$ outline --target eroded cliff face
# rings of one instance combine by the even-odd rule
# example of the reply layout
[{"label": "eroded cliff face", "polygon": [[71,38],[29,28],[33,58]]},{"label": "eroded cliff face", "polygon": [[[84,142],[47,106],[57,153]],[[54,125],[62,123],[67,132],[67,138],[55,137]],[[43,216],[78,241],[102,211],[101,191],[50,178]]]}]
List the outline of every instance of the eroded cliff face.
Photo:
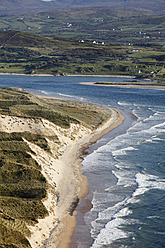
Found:
[{"label": "eroded cliff face", "polygon": [[[22,147],[21,149],[26,153],[33,162],[35,161],[38,167],[37,169],[33,169],[31,178],[29,176],[29,180],[33,178],[35,173],[39,170],[42,176],[45,180],[44,185],[46,192],[44,196],[37,200],[37,195],[35,201],[41,200],[40,205],[43,204],[45,211],[43,215],[34,212],[33,214],[36,221],[29,225],[30,221],[23,217],[21,220],[21,226],[25,225],[27,230],[23,232],[23,228],[18,228],[16,224],[10,226],[12,232],[16,231],[28,239],[29,243],[25,246],[18,242],[18,247],[26,247],[31,246],[35,248],[40,247],[49,236],[51,230],[57,226],[60,221],[71,209],[70,209],[75,198],[77,197],[81,180],[80,172],[80,168],[74,169],[73,163],[76,161],[76,142],[86,135],[88,135],[92,131],[80,124],[75,124],[71,123],[69,128],[66,129],[58,126],[47,120],[41,118],[37,119],[33,118],[12,116],[1,114],[0,117],[0,130],[1,136],[9,136],[5,139],[13,140],[13,134],[16,138],[12,143],[12,148],[14,151],[16,145]],[[20,216],[14,216],[10,213],[12,219],[13,217],[13,223],[17,222]],[[9,211],[1,209],[5,214],[9,216]],[[10,201],[15,200],[14,197],[10,196]],[[25,206],[24,211],[30,211]],[[34,184],[37,183],[37,179],[35,178]],[[26,164],[26,168],[31,165]],[[26,204],[28,205],[29,201],[27,200]],[[20,208],[20,206],[16,206],[16,208]],[[4,227],[5,223],[2,220]],[[18,145],[19,141],[22,143]],[[20,169],[17,168],[18,173]],[[18,143],[14,145],[14,142]]]}]

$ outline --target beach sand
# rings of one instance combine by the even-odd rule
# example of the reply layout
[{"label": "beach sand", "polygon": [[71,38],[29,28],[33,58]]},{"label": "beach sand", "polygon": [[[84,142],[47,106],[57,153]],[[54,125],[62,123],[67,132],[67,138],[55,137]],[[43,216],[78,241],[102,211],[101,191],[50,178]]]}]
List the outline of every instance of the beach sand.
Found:
[{"label": "beach sand", "polygon": [[88,182],[86,177],[82,175],[81,167],[81,163],[83,158],[84,151],[89,147],[89,145],[95,142],[104,135],[121,124],[125,119],[123,115],[118,111],[114,109],[111,109],[112,113],[111,117],[104,125],[93,132],[83,137],[73,145],[67,148],[66,152],[64,154],[62,159],[66,167],[67,164],[67,170],[64,176],[61,181],[60,188],[61,193],[64,197],[60,205],[59,203],[58,216],[60,214],[60,222],[54,229],[45,244],[42,248],[69,248],[74,230],[76,226],[76,218],[75,220],[76,211],[74,211],[72,215],[68,212],[68,205],[75,201],[75,197],[78,197],[81,201],[86,194],[88,194],[88,187],[87,189]]},{"label": "beach sand", "polygon": [[17,73],[5,73],[1,72],[0,75],[16,75],[31,76],[62,76],[75,77],[73,76],[77,77],[75,76],[80,77],[85,77],[83,76],[88,77],[119,77],[124,78],[122,77],[127,78],[133,78],[131,79],[135,78],[134,76],[120,75],[101,75],[93,74],[95,75],[85,74],[66,74],[62,75],[50,74],[33,74]]}]

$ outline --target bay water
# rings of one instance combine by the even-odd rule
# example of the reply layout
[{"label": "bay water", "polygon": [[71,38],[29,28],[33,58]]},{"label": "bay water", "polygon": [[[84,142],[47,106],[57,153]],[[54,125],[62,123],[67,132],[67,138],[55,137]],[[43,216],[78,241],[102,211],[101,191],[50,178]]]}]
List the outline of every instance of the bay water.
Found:
[{"label": "bay water", "polygon": [[65,77],[32,76],[14,75],[0,75],[0,87],[20,87],[30,92],[47,96],[63,97],[76,100],[100,104],[117,108],[126,116],[125,122],[119,127],[103,137],[95,144],[89,148],[89,153],[84,159],[83,164],[83,173],[88,177],[90,193],[84,199],[91,207],[82,215],[83,221],[76,227],[71,248],[128,248],[161,248],[165,247],[165,89],[151,88],[137,88],[107,87],[86,85],[78,84],[82,82],[110,81],[119,82],[126,81],[126,78],[116,77],[89,77],[85,76]]}]

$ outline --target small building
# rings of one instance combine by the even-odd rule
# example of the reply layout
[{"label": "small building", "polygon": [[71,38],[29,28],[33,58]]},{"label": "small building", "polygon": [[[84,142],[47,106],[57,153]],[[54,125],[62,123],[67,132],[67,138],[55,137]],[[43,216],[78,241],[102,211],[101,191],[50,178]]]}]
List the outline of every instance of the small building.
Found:
[{"label": "small building", "polygon": [[71,23],[67,23],[67,26],[70,27],[73,25]]}]

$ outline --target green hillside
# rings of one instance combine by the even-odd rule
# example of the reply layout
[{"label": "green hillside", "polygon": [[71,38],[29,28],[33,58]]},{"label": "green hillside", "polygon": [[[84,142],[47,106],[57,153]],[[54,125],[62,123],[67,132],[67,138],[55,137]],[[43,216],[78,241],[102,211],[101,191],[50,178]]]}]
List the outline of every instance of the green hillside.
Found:
[{"label": "green hillside", "polygon": [[111,45],[95,44],[88,40],[84,42],[80,42],[76,40],[62,38],[58,38],[53,36],[44,36],[15,31],[2,31],[0,34],[1,47],[0,48],[0,73],[14,73],[37,74],[68,75],[66,74],[80,74],[84,75],[86,74],[95,75],[93,74],[112,75],[117,74],[134,76],[144,78],[149,78],[153,79],[164,80],[165,73],[164,64],[165,64],[164,53],[165,49],[162,44],[158,42],[152,43],[147,43],[139,45],[125,44],[121,45],[115,44]]},{"label": "green hillside", "polygon": [[122,9],[87,9],[80,9],[68,11],[58,11],[48,12],[32,15],[26,15],[4,16],[0,17],[0,30],[15,30],[44,35],[54,35],[60,37],[79,39],[84,39],[102,41],[106,42],[108,44],[116,43],[121,44],[128,42],[139,44],[153,43],[154,42],[164,43],[165,39],[165,15],[152,15],[148,12]]}]

